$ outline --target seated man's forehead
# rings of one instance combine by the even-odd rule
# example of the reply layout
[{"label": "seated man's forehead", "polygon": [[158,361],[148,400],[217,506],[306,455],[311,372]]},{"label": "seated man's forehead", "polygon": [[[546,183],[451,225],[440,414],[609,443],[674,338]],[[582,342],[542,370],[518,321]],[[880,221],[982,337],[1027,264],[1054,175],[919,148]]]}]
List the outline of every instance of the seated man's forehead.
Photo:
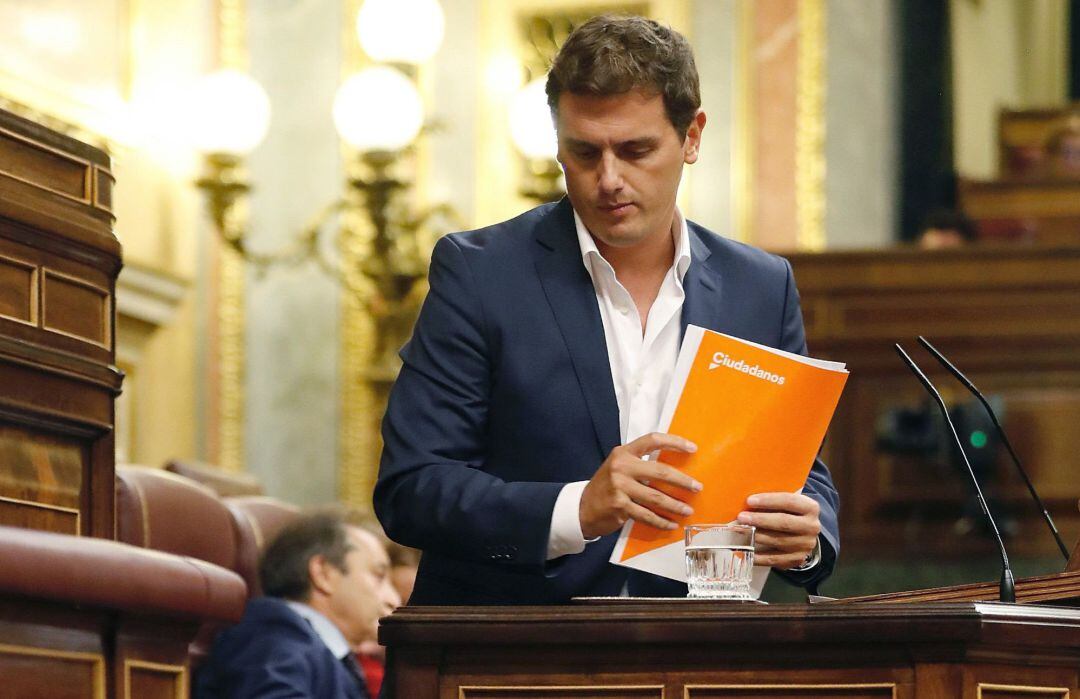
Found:
[{"label": "seated man's forehead", "polygon": [[352,549],[361,552],[371,568],[381,564],[389,565],[389,557],[385,547],[375,535],[361,527],[351,526],[349,530],[349,538]]}]

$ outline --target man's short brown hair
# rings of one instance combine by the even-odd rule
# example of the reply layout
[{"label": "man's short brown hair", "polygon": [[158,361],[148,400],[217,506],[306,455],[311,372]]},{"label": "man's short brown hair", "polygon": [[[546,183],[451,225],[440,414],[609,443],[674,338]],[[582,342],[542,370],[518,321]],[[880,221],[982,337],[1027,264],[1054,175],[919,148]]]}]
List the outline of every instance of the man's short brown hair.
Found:
[{"label": "man's short brown hair", "polygon": [[348,538],[348,525],[340,511],[326,510],[307,514],[290,523],[269,544],[260,561],[259,578],[265,595],[304,602],[310,600],[311,584],[308,565],[312,557],[321,556],[338,570],[347,573],[346,556],[353,547]]},{"label": "man's short brown hair", "polygon": [[700,85],[692,50],[687,40],[681,34],[650,19],[634,16],[601,15],[593,18],[576,28],[565,41],[555,58],[546,83],[547,100],[553,115],[557,115],[559,96],[564,93],[598,96],[618,95],[637,89],[662,96],[668,118],[682,138],[700,107]]}]

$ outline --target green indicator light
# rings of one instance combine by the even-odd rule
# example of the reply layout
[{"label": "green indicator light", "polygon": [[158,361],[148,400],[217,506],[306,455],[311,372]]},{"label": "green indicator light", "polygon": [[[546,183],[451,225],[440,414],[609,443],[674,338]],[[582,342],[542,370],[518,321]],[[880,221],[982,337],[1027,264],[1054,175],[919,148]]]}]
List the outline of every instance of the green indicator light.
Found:
[{"label": "green indicator light", "polygon": [[971,432],[970,439],[971,445],[975,448],[980,449],[986,446],[988,440],[985,432],[978,430]]}]

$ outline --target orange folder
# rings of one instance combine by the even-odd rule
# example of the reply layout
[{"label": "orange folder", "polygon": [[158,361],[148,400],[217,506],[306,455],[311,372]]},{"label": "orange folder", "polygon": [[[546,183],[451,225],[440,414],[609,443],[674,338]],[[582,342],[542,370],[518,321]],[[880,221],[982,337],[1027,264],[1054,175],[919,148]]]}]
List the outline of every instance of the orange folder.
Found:
[{"label": "orange folder", "polygon": [[[691,516],[674,518],[680,525],[731,522],[745,508],[748,495],[765,492],[797,492],[803,487],[839,399],[848,374],[843,364],[807,358],[691,325],[687,329],[658,430],[692,440],[698,447],[696,453],[660,452],[658,460],[681,469],[704,485],[702,492],[688,496],[682,489],[675,496],[686,501],[695,511]],[[630,520],[623,529],[610,561],[684,581],[683,529],[662,530]],[[674,494],[675,489],[660,483],[658,489]]]}]

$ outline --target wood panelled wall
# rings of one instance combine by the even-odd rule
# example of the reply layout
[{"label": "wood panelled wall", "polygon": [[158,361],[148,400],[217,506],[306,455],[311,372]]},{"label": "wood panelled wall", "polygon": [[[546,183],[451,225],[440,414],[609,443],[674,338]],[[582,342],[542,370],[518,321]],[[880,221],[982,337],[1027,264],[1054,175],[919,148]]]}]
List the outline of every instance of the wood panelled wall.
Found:
[{"label": "wood panelled wall", "polygon": [[123,376],[115,366],[115,290],[122,252],[112,229],[110,158],[104,152],[0,110],[0,695],[13,698],[182,699],[188,695],[190,669],[187,647],[204,620],[235,621],[240,615],[247,588],[237,575],[212,564],[115,542],[114,404]]},{"label": "wood panelled wall", "polygon": [[[951,359],[983,392],[997,396],[1003,406],[1006,431],[1070,547],[1080,533],[1077,503],[1080,493],[1080,375],[1080,248],[1066,247],[976,247],[931,253],[909,250],[792,255],[812,355],[847,362],[851,376],[826,440],[824,454],[841,492],[845,556],[899,556],[917,551],[920,555],[958,557],[990,550],[989,538],[956,528],[972,491],[970,483],[943,454],[900,453],[880,447],[877,433],[884,415],[898,408],[918,409],[926,404],[926,393],[895,352],[893,343],[900,342],[952,405],[969,402],[970,396],[915,340],[922,334]],[[986,488],[1000,515],[1014,519],[1016,530],[1006,543],[1014,555],[1055,556],[1058,549],[1002,448]]]},{"label": "wood panelled wall", "polygon": [[115,282],[121,265],[119,244],[112,231],[112,179],[109,157],[100,151],[15,116],[0,112],[0,393],[0,524],[113,538],[114,401],[123,378],[115,366]]}]

